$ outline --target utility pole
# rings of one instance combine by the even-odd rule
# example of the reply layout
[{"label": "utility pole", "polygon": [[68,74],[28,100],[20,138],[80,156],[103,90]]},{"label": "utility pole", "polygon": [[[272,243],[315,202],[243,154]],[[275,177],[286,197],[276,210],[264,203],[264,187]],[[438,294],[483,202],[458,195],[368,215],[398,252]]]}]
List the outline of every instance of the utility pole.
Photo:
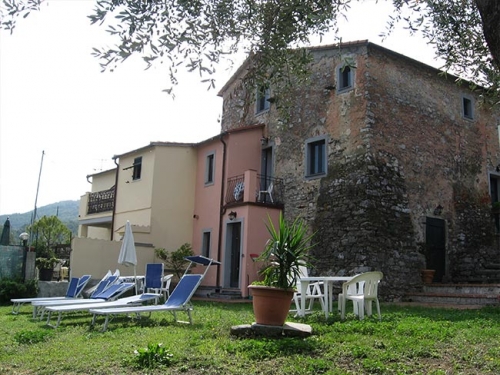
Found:
[{"label": "utility pole", "polygon": [[31,220],[30,235],[29,245],[31,245],[33,241],[33,225],[36,219],[37,209],[37,202],[40,184],[40,182],[42,170],[44,155],[44,151],[42,151],[42,154],[40,167],[38,180],[36,193],[34,209]]}]

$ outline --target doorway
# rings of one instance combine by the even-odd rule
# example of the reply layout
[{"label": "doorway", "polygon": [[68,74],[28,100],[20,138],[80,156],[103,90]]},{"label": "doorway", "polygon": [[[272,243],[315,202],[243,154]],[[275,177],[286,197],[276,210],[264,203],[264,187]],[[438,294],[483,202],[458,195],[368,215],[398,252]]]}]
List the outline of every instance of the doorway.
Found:
[{"label": "doorway", "polygon": [[433,269],[436,271],[434,277],[434,282],[441,282],[445,276],[446,254],[446,238],[445,221],[442,219],[426,217],[426,248],[429,253],[426,268]]},{"label": "doorway", "polygon": [[260,190],[267,190],[268,186],[272,182],[273,174],[273,167],[272,160],[273,150],[272,146],[262,148],[261,159],[261,176],[262,176],[260,184]]},{"label": "doorway", "polygon": [[232,222],[227,225],[226,239],[225,272],[225,287],[234,288],[240,288],[240,274],[241,252],[241,222]]}]

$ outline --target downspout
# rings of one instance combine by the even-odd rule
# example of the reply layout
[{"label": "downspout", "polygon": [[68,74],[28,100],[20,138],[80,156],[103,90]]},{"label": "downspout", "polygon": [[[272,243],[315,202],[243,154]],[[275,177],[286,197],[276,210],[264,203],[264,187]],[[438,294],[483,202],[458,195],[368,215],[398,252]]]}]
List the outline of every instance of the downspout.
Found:
[{"label": "downspout", "polygon": [[[223,216],[226,210],[225,210],[223,202],[224,202],[225,183],[226,161],[226,153],[227,145],[222,138],[228,133],[225,132],[220,134],[220,140],[223,145],[223,155],[222,176],[221,180],[220,211],[219,226],[218,239],[217,260],[222,263],[221,256],[222,226],[223,228]],[[220,275],[221,271],[219,267],[216,277],[216,285],[220,288]]]},{"label": "downspout", "polygon": [[117,195],[118,185],[119,165],[116,161],[117,157],[113,156],[113,162],[114,162],[116,166],[115,183],[115,190],[113,206],[112,217],[111,228],[111,232],[110,241],[113,241],[114,231],[115,216],[116,210]]}]

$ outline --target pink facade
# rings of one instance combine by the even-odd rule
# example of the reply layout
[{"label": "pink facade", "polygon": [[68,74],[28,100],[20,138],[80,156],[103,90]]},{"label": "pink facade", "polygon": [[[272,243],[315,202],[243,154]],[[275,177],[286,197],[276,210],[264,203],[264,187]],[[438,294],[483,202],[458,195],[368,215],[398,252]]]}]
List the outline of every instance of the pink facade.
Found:
[{"label": "pink facade", "polygon": [[263,143],[263,126],[256,126],[224,133],[198,145],[198,156],[195,197],[195,209],[193,213],[193,235],[192,244],[195,251],[220,261],[222,265],[209,271],[204,282],[204,286],[213,286],[221,292],[228,291],[239,293],[244,297],[248,296],[248,285],[258,278],[258,270],[262,265],[255,261],[255,256],[261,253],[269,236],[266,227],[268,216],[276,222],[282,207],[278,201],[259,193],[262,189],[266,189],[272,179],[272,171],[265,170],[267,164],[262,160],[272,154],[272,149],[267,143]]}]

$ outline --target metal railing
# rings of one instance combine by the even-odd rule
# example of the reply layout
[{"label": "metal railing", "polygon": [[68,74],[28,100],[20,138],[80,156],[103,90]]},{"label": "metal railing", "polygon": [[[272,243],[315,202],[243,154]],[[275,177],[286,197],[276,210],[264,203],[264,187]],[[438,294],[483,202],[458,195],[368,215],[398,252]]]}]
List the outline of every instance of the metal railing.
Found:
[{"label": "metal railing", "polygon": [[226,204],[229,204],[243,201],[243,198],[245,186],[244,175],[240,175],[238,176],[232,177],[228,179],[226,194],[225,199]]},{"label": "metal railing", "polygon": [[256,195],[256,202],[270,204],[278,205],[282,205],[284,201],[283,197],[284,195],[284,184],[283,179],[261,175],[257,175],[258,185],[258,189]]},{"label": "metal railing", "polygon": [[87,209],[87,214],[101,213],[102,212],[113,211],[114,205],[115,191],[115,187],[110,188],[112,189],[91,193],[89,193]]},{"label": "metal railing", "polygon": [[244,175],[240,175],[229,178],[227,181],[227,188],[225,198],[225,204],[232,204],[244,201],[244,193],[245,189],[255,189],[255,194],[250,196],[253,202],[263,203],[273,205],[283,205],[284,185],[283,180],[279,178],[269,177],[261,175],[257,175],[257,186],[252,187],[248,186],[248,182],[244,180]]}]

